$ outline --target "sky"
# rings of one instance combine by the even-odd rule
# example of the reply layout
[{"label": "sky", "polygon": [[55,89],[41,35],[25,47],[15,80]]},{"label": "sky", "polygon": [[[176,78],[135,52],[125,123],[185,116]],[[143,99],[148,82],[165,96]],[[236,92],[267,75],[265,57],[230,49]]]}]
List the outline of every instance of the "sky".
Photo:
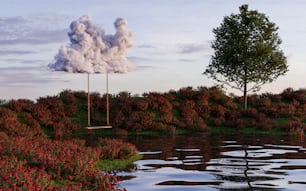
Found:
[{"label": "sky", "polygon": [[[133,47],[128,50],[127,59],[137,67],[134,71],[123,74],[109,74],[109,90],[113,95],[123,91],[128,91],[133,95],[148,92],[165,92],[189,86],[196,88],[200,86],[210,87],[217,84],[202,74],[209,63],[213,51],[210,43],[215,39],[212,30],[220,25],[224,16],[239,12],[239,5],[248,4],[250,10],[257,10],[265,15],[279,27],[278,33],[283,42],[280,47],[288,58],[289,71],[270,84],[263,85],[259,93],[280,93],[285,89],[289,87],[296,89],[306,88],[306,56],[304,52],[306,48],[306,0],[181,0],[153,0],[149,1],[135,0],[28,0],[0,0],[0,100],[6,100],[23,98],[35,100],[41,97],[58,95],[63,90],[87,91],[87,75],[48,70],[48,65],[55,62],[55,57],[60,47],[67,46],[70,42],[67,34],[71,22],[85,15],[91,15],[93,23],[100,27],[108,34],[114,34],[115,30],[113,25],[115,20],[120,17],[128,20],[128,28],[133,34],[134,41]],[[106,92],[105,74],[91,74],[90,79],[90,90],[102,94]],[[227,89],[226,93],[242,94],[234,90]]]}]

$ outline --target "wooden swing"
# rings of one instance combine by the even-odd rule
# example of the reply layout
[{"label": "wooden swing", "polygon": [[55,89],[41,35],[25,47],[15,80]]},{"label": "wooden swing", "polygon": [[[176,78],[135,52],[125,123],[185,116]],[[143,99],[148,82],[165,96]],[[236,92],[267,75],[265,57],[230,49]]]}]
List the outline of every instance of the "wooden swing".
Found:
[{"label": "wooden swing", "polygon": [[90,115],[91,108],[90,99],[89,77],[89,73],[87,73],[88,75],[87,74],[88,82],[88,126],[86,127],[85,128],[89,130],[102,129],[108,129],[113,127],[109,124],[109,102],[108,85],[108,72],[106,72],[106,111],[107,109],[106,113],[107,117],[106,125],[98,126],[91,126]]}]

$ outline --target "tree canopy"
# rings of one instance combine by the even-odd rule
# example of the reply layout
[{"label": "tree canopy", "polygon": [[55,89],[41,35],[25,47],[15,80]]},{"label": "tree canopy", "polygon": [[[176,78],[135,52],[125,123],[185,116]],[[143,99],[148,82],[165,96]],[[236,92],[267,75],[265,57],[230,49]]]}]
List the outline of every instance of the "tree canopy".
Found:
[{"label": "tree canopy", "polygon": [[219,82],[223,85],[227,85],[240,90],[244,92],[245,102],[245,107],[247,107],[247,92],[252,91],[258,91],[263,84],[271,82],[288,71],[288,67],[286,59],[283,52],[279,47],[282,42],[277,32],[278,28],[275,23],[271,22],[266,15],[255,10],[248,10],[248,5],[242,5],[239,9],[241,13],[223,17],[223,21],[219,27],[212,29],[216,40],[213,40],[211,46],[215,51],[208,66],[203,74]]}]

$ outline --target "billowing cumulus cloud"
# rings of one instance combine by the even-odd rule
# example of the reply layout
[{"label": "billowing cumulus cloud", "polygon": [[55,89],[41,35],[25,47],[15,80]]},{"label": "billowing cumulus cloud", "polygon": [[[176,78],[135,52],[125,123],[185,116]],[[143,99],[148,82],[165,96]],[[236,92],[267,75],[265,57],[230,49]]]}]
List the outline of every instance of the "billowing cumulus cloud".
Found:
[{"label": "billowing cumulus cloud", "polygon": [[133,46],[133,35],[127,28],[127,21],[122,18],[118,18],[114,23],[116,32],[114,35],[106,34],[103,30],[92,23],[90,16],[85,15],[70,24],[70,30],[68,33],[70,45],[61,47],[58,53],[55,57],[55,62],[50,64],[48,67],[56,71],[64,71],[74,73],[125,73],[134,69],[133,64],[126,58],[127,50]]}]

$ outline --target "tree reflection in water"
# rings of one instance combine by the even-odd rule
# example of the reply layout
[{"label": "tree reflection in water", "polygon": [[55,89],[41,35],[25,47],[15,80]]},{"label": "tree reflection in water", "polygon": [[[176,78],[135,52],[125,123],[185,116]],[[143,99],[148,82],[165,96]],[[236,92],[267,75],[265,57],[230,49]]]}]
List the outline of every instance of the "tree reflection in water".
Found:
[{"label": "tree reflection in water", "polygon": [[135,137],[128,137],[128,140],[137,146],[137,147],[144,155],[143,159],[135,162],[137,170],[133,172],[123,172],[118,174],[124,179],[128,177],[129,180],[122,181],[122,185],[129,190],[216,190],[224,189],[235,190],[280,190],[278,189],[304,190],[305,182],[304,177],[306,173],[306,152],[305,145],[301,145],[297,137],[285,136],[254,135],[232,134],[211,135],[203,133],[204,134],[166,137],[168,136],[156,137],[141,136]]}]

